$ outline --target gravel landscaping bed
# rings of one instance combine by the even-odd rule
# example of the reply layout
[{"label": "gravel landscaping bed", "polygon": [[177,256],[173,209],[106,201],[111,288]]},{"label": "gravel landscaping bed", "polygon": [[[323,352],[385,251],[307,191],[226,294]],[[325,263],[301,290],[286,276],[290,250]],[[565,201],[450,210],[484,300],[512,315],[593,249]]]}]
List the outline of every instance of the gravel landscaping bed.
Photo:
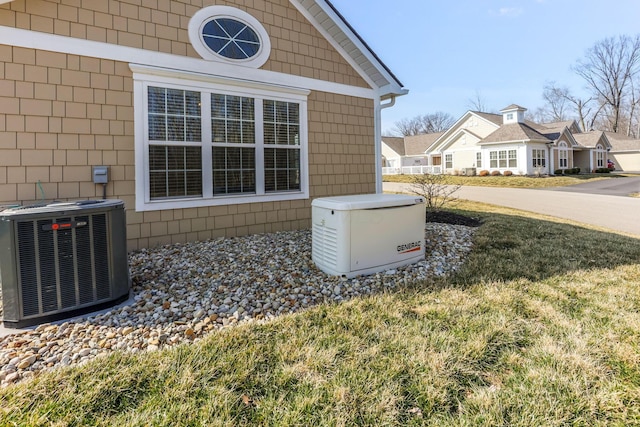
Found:
[{"label": "gravel landscaping bed", "polygon": [[219,239],[202,242],[171,245],[129,253],[129,259],[134,303],[94,316],[71,322],[41,325],[33,330],[22,331],[0,338],[0,385],[5,386],[33,376],[44,370],[81,363],[106,353],[119,350],[132,352],[151,351],[186,342],[196,341],[208,333],[242,322],[269,320],[281,314],[295,312],[325,302],[337,303],[355,297],[379,292],[421,279],[449,274],[461,266],[472,245],[473,227],[429,222],[425,228],[426,246],[425,260],[412,265],[352,279],[326,275],[315,266],[311,259],[311,232],[307,230]]}]

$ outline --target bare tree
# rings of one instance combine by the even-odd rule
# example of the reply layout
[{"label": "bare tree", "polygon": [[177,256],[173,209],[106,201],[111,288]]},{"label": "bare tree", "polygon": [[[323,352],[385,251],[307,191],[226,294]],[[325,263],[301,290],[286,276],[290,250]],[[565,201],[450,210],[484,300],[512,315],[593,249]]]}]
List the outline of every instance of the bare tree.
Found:
[{"label": "bare tree", "polygon": [[481,112],[488,112],[487,110],[487,106],[485,101],[478,90],[476,90],[473,97],[468,100],[468,105],[470,109],[471,110]]},{"label": "bare tree", "polygon": [[587,51],[584,59],[579,60],[573,68],[574,72],[585,79],[589,87],[601,102],[609,115],[610,129],[614,132],[618,132],[625,99],[628,95],[628,90],[632,80],[638,77],[640,70],[640,34],[633,38],[624,35],[617,38],[608,38],[600,41]]},{"label": "bare tree", "polygon": [[455,122],[455,120],[450,114],[438,111],[438,112],[433,113],[422,116],[423,133],[433,133],[445,131],[449,129]]},{"label": "bare tree", "polygon": [[546,115],[546,121],[556,122],[559,121],[566,121],[569,117],[568,113],[570,108],[569,103],[570,92],[568,87],[563,87],[557,86],[555,82],[547,82],[543,88],[543,98],[546,102],[546,109],[544,110]]},{"label": "bare tree", "polygon": [[417,135],[421,133],[422,125],[420,122],[420,115],[411,119],[405,118],[395,122],[392,130],[394,134],[402,136],[408,136]]},{"label": "bare tree", "polygon": [[594,107],[594,97],[584,99],[573,95],[568,87],[564,86],[559,86],[554,81],[546,83],[543,89],[543,97],[547,103],[544,107],[538,109],[534,112],[534,116],[537,120],[545,122],[554,121],[563,121],[575,118],[584,132],[592,129],[602,110],[602,104]]},{"label": "bare tree", "polygon": [[427,114],[409,119],[403,119],[394,123],[395,127],[393,131],[395,134],[403,136],[409,136],[439,132],[449,129],[455,121],[450,114],[442,112],[437,112],[435,113]]}]

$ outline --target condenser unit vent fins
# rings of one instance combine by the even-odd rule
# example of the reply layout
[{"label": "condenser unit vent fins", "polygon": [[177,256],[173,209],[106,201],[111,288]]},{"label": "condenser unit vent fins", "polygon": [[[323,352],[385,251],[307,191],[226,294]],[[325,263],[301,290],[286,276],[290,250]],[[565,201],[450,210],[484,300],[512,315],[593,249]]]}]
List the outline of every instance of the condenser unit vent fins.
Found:
[{"label": "condenser unit vent fins", "polygon": [[68,316],[77,312],[84,312],[128,298],[129,286],[124,209],[123,202],[116,200],[106,200],[99,202],[83,202],[41,206],[0,213],[0,239],[3,248],[9,248],[0,261],[0,272],[2,276],[3,306],[3,322],[8,326],[23,326]]}]

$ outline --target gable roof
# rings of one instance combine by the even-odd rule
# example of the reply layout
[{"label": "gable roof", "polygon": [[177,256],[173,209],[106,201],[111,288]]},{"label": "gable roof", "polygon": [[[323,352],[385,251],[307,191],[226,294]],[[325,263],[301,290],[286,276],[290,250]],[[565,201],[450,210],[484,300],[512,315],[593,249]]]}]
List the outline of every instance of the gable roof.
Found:
[{"label": "gable roof", "polygon": [[[381,99],[388,99],[407,94],[408,91],[399,80],[380,59],[346,20],[328,0],[289,0],[292,5],[298,9],[305,17],[329,42],[378,94]],[[10,3],[16,0],[0,0],[0,5]]]},{"label": "gable roof", "polygon": [[636,139],[628,136],[617,133],[611,132],[604,132],[611,146],[612,151],[640,151],[640,139]]},{"label": "gable roof", "polygon": [[427,150],[433,145],[444,132],[436,132],[438,133],[423,134],[412,136],[405,137],[405,151],[406,155],[424,155]]},{"label": "gable roof", "polygon": [[480,144],[487,143],[519,141],[527,140],[538,141],[549,141],[551,140],[526,124],[522,123],[512,123],[510,124],[503,125],[480,141]]},{"label": "gable roof", "polygon": [[405,139],[402,137],[393,137],[383,136],[382,139],[383,143],[385,144],[392,150],[396,153],[401,156],[405,156]]},{"label": "gable roof", "polygon": [[579,144],[584,147],[595,148],[598,143],[601,142],[603,143],[605,148],[610,148],[611,145],[605,133],[601,131],[592,131],[584,133],[577,133],[573,134],[573,136],[577,142]]},{"label": "gable roof", "polygon": [[407,94],[408,90],[404,89],[403,85],[373,51],[362,38],[338,11],[329,0],[289,0],[343,56],[361,75],[367,82],[377,89],[381,98],[386,99]]}]

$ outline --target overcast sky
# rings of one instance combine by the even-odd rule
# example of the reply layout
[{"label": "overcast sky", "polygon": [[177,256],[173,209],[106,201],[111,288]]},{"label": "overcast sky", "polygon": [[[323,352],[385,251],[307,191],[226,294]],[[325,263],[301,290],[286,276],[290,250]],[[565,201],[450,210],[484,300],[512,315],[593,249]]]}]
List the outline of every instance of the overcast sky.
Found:
[{"label": "overcast sky", "polygon": [[438,111],[449,113],[457,119],[471,108],[471,100],[478,94],[490,111],[496,111],[514,102],[532,111],[543,105],[542,92],[545,81],[555,81],[578,94],[584,93],[584,82],[569,69],[596,42],[605,38],[623,35],[634,36],[640,32],[640,0],[340,0],[330,0],[334,5],[411,93],[397,100],[396,106],[383,112],[383,131],[392,128],[395,121]]}]

